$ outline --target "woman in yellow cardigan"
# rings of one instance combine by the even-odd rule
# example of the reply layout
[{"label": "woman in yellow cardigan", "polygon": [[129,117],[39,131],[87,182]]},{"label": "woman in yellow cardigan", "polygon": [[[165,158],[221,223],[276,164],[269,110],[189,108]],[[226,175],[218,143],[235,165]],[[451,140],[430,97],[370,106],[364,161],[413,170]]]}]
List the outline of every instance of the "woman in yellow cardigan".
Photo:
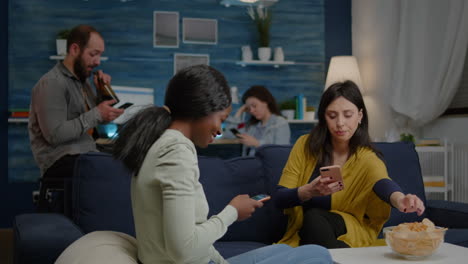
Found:
[{"label": "woman in yellow cardigan", "polygon": [[[425,209],[422,201],[413,194],[404,195],[399,186],[389,178],[380,153],[373,148],[368,131],[368,120],[367,111],[361,93],[355,83],[348,81],[333,84],[322,95],[318,111],[318,124],[310,133],[299,138],[293,148],[282,174],[275,197],[276,206],[284,208],[289,220],[287,230],[284,236],[279,242],[295,246],[306,244],[318,244],[328,248],[359,247],[370,246],[374,244],[383,225],[389,217],[392,206],[403,212],[409,213],[414,212],[421,216]],[[319,168],[330,165],[340,165],[343,181],[336,181],[320,175]]]}]

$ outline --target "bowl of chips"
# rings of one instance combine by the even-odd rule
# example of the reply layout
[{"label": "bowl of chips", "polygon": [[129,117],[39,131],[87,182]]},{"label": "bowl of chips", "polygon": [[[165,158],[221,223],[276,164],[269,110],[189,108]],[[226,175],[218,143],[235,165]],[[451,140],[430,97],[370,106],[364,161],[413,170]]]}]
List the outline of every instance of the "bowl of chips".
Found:
[{"label": "bowl of chips", "polygon": [[444,242],[444,238],[447,228],[437,227],[429,219],[425,218],[422,222],[406,223],[399,224],[398,226],[392,226],[384,228],[383,232],[385,237],[386,242],[396,254],[400,255],[406,258],[412,259],[428,257],[435,253],[438,247]]}]

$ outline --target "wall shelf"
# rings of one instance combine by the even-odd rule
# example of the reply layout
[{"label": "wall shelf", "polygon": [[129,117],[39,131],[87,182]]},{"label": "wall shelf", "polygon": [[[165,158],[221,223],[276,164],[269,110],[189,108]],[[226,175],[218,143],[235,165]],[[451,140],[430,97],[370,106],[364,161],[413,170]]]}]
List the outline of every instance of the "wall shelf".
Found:
[{"label": "wall shelf", "polygon": [[453,154],[453,144],[449,144],[445,139],[442,146],[417,146],[415,149],[418,154],[423,178],[425,185],[425,193],[440,193],[444,195],[444,200],[452,200],[453,196],[453,173],[454,165],[452,156]]},{"label": "wall shelf", "polygon": [[273,5],[279,1],[280,0],[263,0],[253,1],[252,3],[244,2],[240,0],[221,0],[220,3],[220,4],[226,6],[224,7],[237,6],[245,7],[250,6],[256,6],[260,5],[264,7],[268,7]]},{"label": "wall shelf", "polygon": [[318,120],[288,120],[287,119],[288,123],[293,124],[301,124],[314,123],[318,123]]},{"label": "wall shelf", "polygon": [[445,152],[446,148],[446,146],[416,146],[415,148],[417,152]]},{"label": "wall shelf", "polygon": [[29,118],[8,118],[8,123],[27,123],[29,122]]},{"label": "wall shelf", "polygon": [[[57,55],[53,55],[49,56],[49,59],[52,60],[62,60],[66,57],[65,56]],[[108,57],[101,57],[101,59],[99,60],[103,61],[107,61],[108,59]]]},{"label": "wall shelf", "polygon": [[428,193],[445,193],[452,190],[452,184],[448,184],[444,187],[429,187],[425,186],[425,191]]},{"label": "wall shelf", "polygon": [[276,68],[277,68],[280,66],[293,65],[296,63],[293,61],[285,61],[281,62],[275,61],[267,61],[253,60],[251,61],[237,61],[236,64],[242,66],[242,67],[249,66],[272,66]]}]

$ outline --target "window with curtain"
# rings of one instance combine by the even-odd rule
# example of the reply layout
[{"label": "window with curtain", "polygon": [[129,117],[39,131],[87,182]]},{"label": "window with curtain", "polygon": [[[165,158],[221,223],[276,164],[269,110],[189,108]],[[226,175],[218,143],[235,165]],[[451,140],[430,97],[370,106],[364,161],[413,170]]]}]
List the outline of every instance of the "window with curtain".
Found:
[{"label": "window with curtain", "polygon": [[465,58],[465,59],[465,61],[462,76],[459,87],[451,103],[446,111],[443,115],[453,115],[468,114],[468,52]]}]

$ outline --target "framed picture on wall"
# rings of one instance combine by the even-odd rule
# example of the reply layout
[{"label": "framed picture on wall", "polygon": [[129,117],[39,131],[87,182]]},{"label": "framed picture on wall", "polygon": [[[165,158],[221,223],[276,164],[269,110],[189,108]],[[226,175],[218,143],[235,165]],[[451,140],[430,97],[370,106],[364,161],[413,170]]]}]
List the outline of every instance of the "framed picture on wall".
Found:
[{"label": "framed picture on wall", "polygon": [[154,11],[153,16],[153,47],[164,48],[175,48],[179,47],[179,13],[177,12],[158,11]]},{"label": "framed picture on wall", "polygon": [[191,44],[210,44],[212,45],[217,44],[218,36],[217,24],[217,20],[215,19],[188,18],[183,18],[183,42]]},{"label": "framed picture on wall", "polygon": [[209,54],[197,54],[179,53],[175,53],[174,56],[174,75],[180,70],[187,67],[200,64],[209,65]]}]

